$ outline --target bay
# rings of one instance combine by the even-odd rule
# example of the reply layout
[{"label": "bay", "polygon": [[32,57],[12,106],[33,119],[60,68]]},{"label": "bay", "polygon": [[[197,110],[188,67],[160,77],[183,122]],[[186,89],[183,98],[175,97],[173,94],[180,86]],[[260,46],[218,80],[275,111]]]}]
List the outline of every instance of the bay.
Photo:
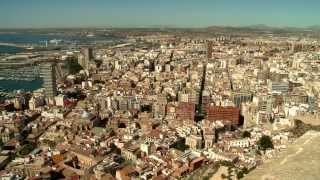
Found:
[{"label": "bay", "polygon": [[6,46],[0,45],[0,54],[14,54],[19,53],[24,51],[24,49],[12,46]]},{"label": "bay", "polygon": [[57,41],[61,43],[92,43],[102,41],[121,41],[122,39],[112,36],[98,36],[88,37],[84,36],[66,35],[59,35],[43,34],[23,33],[0,33],[0,43],[4,43],[25,44],[45,44],[46,42],[54,44]]},{"label": "bay", "polygon": [[[23,90],[27,92],[31,92],[38,89],[42,87],[43,82],[41,78],[39,78],[32,81],[16,80],[6,80],[4,79],[0,80],[0,92],[11,93],[18,90]],[[0,94],[0,99],[6,99],[5,96],[1,95]]]}]

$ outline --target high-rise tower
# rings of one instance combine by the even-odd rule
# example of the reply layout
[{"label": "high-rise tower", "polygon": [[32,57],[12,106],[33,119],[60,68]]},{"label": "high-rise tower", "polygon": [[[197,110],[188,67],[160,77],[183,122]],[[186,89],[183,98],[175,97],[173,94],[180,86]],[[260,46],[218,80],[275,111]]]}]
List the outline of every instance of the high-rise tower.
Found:
[{"label": "high-rise tower", "polygon": [[52,63],[41,64],[41,76],[43,79],[43,88],[45,88],[45,95],[48,97],[53,97],[57,95],[56,75],[55,70],[55,65],[56,64]]},{"label": "high-rise tower", "polygon": [[89,64],[90,62],[93,58],[93,52],[92,48],[89,48],[85,47],[87,48],[82,48],[81,51],[81,53],[78,58],[79,58],[78,61],[78,62],[82,67],[83,69],[87,69],[89,68]]},{"label": "high-rise tower", "polygon": [[213,42],[212,41],[208,41],[207,44],[207,58],[210,59],[212,58]]}]

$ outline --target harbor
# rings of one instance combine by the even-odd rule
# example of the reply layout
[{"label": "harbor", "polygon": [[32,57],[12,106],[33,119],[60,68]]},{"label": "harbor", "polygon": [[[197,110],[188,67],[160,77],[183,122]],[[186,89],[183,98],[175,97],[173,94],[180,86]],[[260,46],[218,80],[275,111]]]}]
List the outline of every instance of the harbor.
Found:
[{"label": "harbor", "polygon": [[10,99],[15,97],[15,93],[11,92],[11,93],[7,91],[9,90],[1,88],[0,89],[0,99]]},{"label": "harbor", "polygon": [[42,84],[43,83],[41,78],[37,78],[32,80],[30,79],[20,79],[18,80],[13,78],[11,79],[7,79],[0,78],[0,100],[6,99],[10,99],[15,97],[16,92],[23,90],[24,91],[33,91],[38,89],[41,88]]}]

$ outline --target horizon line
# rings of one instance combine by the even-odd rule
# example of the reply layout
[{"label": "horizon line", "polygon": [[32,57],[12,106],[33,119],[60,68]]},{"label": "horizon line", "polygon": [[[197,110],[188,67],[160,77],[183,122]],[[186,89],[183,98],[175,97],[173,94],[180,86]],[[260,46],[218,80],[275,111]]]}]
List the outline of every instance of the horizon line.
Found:
[{"label": "horizon line", "polygon": [[320,28],[320,25],[315,25],[301,26],[277,26],[265,24],[253,24],[251,25],[219,25],[199,26],[185,26],[165,25],[151,25],[131,26],[82,26],[78,26],[70,27],[66,26],[46,27],[0,27],[0,30],[13,30],[34,29],[148,29],[146,28],[154,29],[152,28],[158,29],[162,28],[171,29],[201,29],[213,27],[234,28],[259,28],[259,25],[262,29],[263,27],[268,28],[280,29],[289,28],[304,29],[318,27]]}]

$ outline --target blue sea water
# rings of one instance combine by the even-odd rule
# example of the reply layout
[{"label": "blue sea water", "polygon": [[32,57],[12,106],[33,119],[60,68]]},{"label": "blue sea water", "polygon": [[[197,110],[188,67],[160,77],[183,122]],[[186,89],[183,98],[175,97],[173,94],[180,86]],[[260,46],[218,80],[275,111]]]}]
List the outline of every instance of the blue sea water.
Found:
[{"label": "blue sea water", "polygon": [[6,46],[0,45],[0,54],[14,54],[19,53],[24,51],[24,49],[12,46]]},{"label": "blue sea water", "polygon": [[[11,43],[22,43],[26,44],[39,43],[42,41],[50,40],[52,39],[56,39],[60,37],[58,36],[54,36],[37,34],[25,33],[3,33],[5,34],[0,34],[0,42]],[[61,36],[60,38],[62,38]]]},{"label": "blue sea water", "polygon": [[[42,87],[43,80],[40,78],[37,79],[32,81],[16,80],[0,80],[0,91],[3,92],[7,93],[11,93],[18,90],[23,90],[27,92],[31,92],[38,89]],[[0,101],[1,99],[5,99],[8,98],[0,94]]]},{"label": "blue sea water", "polygon": [[[115,41],[122,41],[122,39],[111,36],[99,37],[101,36],[87,37],[82,36],[60,35],[42,34],[26,33],[0,33],[0,43],[6,43],[30,45],[39,44],[45,45],[46,43],[51,44],[55,44],[55,40],[56,40],[61,44],[77,44],[84,43],[88,44],[97,42],[106,41],[110,42]],[[0,45],[0,54],[5,54],[3,53],[12,54],[18,53],[23,51],[23,49],[21,48],[14,47],[10,46]]]},{"label": "blue sea water", "polygon": [[63,42],[64,43],[87,43],[99,41],[104,40],[109,40],[113,41],[120,40],[120,38],[118,38],[111,36],[107,36],[103,37],[99,36],[87,37],[83,36],[67,35],[58,35],[44,34],[24,33],[0,33],[0,42],[3,43],[13,43],[17,44],[21,43],[26,44],[45,44],[46,41],[50,42],[50,40],[59,40]]},{"label": "blue sea water", "polygon": [[37,79],[32,81],[16,80],[0,80],[0,89],[6,89],[9,93],[10,91],[19,90],[32,91],[40,88],[43,82],[41,78],[39,78]]}]

